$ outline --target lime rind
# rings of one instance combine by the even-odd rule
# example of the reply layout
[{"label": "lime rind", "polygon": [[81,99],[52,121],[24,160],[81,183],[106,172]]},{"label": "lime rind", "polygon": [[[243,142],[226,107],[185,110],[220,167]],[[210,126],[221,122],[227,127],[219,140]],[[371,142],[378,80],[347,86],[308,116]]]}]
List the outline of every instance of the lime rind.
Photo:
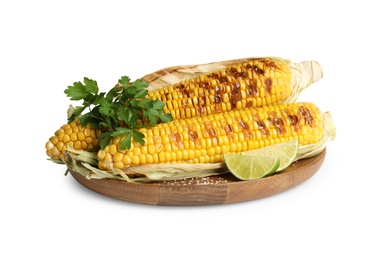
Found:
[{"label": "lime rind", "polygon": [[299,148],[299,144],[298,139],[293,139],[293,140],[285,142],[264,147],[259,149],[247,151],[242,153],[242,155],[255,155],[261,157],[275,157],[280,159],[280,165],[276,172],[280,172],[288,167],[297,159]]},{"label": "lime rind", "polygon": [[232,174],[237,178],[241,180],[252,180],[262,178],[272,174],[276,172],[279,167],[280,163],[280,159],[273,157],[265,157],[254,155],[230,154],[225,154],[224,159],[227,167]]}]

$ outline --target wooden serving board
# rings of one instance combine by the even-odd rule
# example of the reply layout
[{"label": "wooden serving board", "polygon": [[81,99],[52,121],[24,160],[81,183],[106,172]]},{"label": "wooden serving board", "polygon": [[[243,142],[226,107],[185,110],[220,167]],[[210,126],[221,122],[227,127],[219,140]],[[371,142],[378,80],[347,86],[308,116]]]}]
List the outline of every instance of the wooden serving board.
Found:
[{"label": "wooden serving board", "polygon": [[205,178],[153,183],[130,183],[121,181],[106,179],[93,179],[89,180],[80,174],[71,170],[70,173],[79,183],[89,189],[106,196],[116,199],[130,202],[154,205],[175,206],[198,206],[207,205],[228,204],[253,200],[262,198],[277,194],[290,189],[302,183],[314,175],[321,167],[325,158],[326,150],[312,158],[297,161],[282,172],[261,179],[248,181],[241,181],[237,179],[231,174],[227,174]]}]

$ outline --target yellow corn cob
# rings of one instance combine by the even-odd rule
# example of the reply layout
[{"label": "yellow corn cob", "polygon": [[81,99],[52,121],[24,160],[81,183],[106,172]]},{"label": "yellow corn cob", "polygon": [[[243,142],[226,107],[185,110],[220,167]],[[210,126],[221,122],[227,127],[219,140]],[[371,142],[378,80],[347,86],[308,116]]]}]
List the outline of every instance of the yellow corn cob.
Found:
[{"label": "yellow corn cob", "polygon": [[65,151],[67,148],[67,144],[77,150],[84,150],[86,151],[95,149],[99,144],[98,136],[100,135],[100,131],[92,128],[89,124],[83,128],[76,118],[76,120],[70,123],[64,125],[54,133],[54,136],[50,137],[45,146],[46,148],[46,153],[51,159],[56,160],[61,160],[65,155]]},{"label": "yellow corn cob", "polygon": [[[244,59],[225,61],[193,66],[177,66],[161,70],[145,76],[142,79],[150,83],[152,89],[148,95],[152,100],[158,98],[165,102],[165,112],[172,114],[174,118],[187,118],[251,107],[257,107],[270,104],[293,102],[301,90],[322,77],[321,67],[314,61],[297,64],[277,58],[249,58]],[[84,128],[76,121],[61,127],[49,140],[46,144],[46,154],[54,160],[59,160],[65,155],[65,151],[68,144],[75,149],[86,150],[97,148],[99,131],[88,126]],[[168,87],[160,88],[162,85],[166,85],[167,79],[172,80],[175,78],[182,78],[183,80]]]},{"label": "yellow corn cob", "polygon": [[[301,90],[322,77],[322,71],[318,63],[312,62],[307,62],[299,64],[292,63],[288,61],[276,58],[253,58],[239,61],[232,65],[185,79],[168,86],[149,91],[148,96],[152,99],[159,99],[166,103],[165,113],[171,113],[174,119],[187,118],[198,116],[203,116],[211,114],[246,108],[257,107],[273,104],[290,103],[294,101]],[[152,81],[156,80],[150,76],[145,76],[146,79]],[[160,77],[165,78],[159,72],[153,73]],[[217,66],[209,66],[212,68]]]},{"label": "yellow corn cob", "polygon": [[298,138],[300,146],[319,142],[324,134],[324,121],[320,110],[313,103],[293,103],[291,104],[271,105],[260,108],[255,108],[238,110],[187,119],[177,119],[168,123],[162,123],[150,128],[141,128],[140,132],[145,133],[145,145],[143,146],[135,141],[132,142],[132,147],[128,150],[120,150],[118,142],[124,139],[119,137],[113,139],[110,145],[98,152],[98,167],[104,170],[115,168],[121,169],[136,165],[164,163],[209,163],[222,162],[224,153],[237,153],[291,140]]}]

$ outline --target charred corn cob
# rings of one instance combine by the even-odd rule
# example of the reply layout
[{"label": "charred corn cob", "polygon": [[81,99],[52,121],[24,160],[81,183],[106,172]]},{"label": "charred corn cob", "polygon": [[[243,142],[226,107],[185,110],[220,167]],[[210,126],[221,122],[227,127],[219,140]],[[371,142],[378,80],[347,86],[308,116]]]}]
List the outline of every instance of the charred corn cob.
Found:
[{"label": "charred corn cob", "polygon": [[[143,80],[150,82],[151,89],[148,95],[151,99],[159,99],[165,102],[165,112],[173,115],[177,119],[201,116],[252,107],[259,107],[264,105],[293,102],[300,91],[312,83],[318,81],[322,76],[321,67],[315,61],[305,62],[299,64],[276,58],[251,58],[245,59],[218,62],[193,66],[178,66],[164,69],[145,76]],[[54,160],[60,160],[64,155],[67,145],[71,145],[73,149],[88,150],[98,148],[98,136],[101,132],[88,126],[84,129],[77,121],[70,124],[65,125],[52,136],[46,144],[46,154]],[[183,80],[170,86],[161,88],[161,86],[178,78]],[[72,133],[70,129],[75,129]]]},{"label": "charred corn cob", "polygon": [[[257,107],[273,104],[290,103],[294,101],[301,90],[322,77],[322,71],[320,66],[315,62],[306,62],[299,64],[292,63],[288,61],[276,58],[252,58],[250,59],[233,61],[228,62],[229,66],[197,75],[187,78],[168,86],[149,91],[148,96],[152,99],[159,99],[165,102],[165,113],[170,113],[176,119],[207,115],[239,109]],[[218,63],[209,64],[208,69],[221,67],[223,63]],[[170,73],[166,75],[160,75],[169,69],[153,73],[161,78],[167,77]],[[150,75],[143,77],[152,83],[157,80]],[[172,67],[176,74],[179,67]],[[188,70],[184,70],[182,73],[188,72]],[[157,87],[152,85],[152,89]]]},{"label": "charred corn cob", "polygon": [[76,120],[70,123],[65,124],[59,129],[55,132],[53,136],[49,138],[45,145],[46,149],[46,153],[51,159],[56,160],[61,160],[65,155],[65,151],[68,145],[77,150],[83,150],[85,151],[92,150],[99,146],[99,142],[98,137],[100,134],[100,130],[93,129],[89,124],[84,127]]},{"label": "charred corn cob", "polygon": [[115,168],[121,169],[131,166],[146,164],[171,163],[214,163],[223,161],[223,154],[230,153],[237,153],[291,140],[298,138],[300,146],[319,142],[324,134],[324,120],[321,111],[313,103],[293,103],[291,104],[271,105],[260,108],[251,108],[186,119],[177,119],[171,122],[159,124],[153,127],[139,129],[145,136],[145,146],[133,141],[132,146],[129,150],[121,150],[118,144],[120,137],[112,139],[111,144],[98,152],[98,167],[104,170]]}]

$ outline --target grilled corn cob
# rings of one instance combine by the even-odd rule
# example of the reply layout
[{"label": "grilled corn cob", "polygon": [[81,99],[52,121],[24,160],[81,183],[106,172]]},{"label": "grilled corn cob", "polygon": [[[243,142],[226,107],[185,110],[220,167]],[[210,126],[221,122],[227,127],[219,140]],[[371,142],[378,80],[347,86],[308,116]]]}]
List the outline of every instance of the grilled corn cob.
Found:
[{"label": "grilled corn cob", "polygon": [[[147,95],[152,99],[159,99],[165,102],[165,113],[170,113],[176,119],[200,116],[246,108],[259,107],[271,104],[291,103],[295,101],[300,91],[312,83],[322,78],[322,70],[318,63],[314,62],[295,63],[277,58],[251,58],[194,66],[171,67],[146,76],[143,79],[149,82],[151,91]],[[176,82],[170,86],[161,87],[166,82]]]},{"label": "grilled corn cob", "polygon": [[[188,66],[177,66],[164,69],[145,76],[141,79],[150,83],[149,97],[154,100],[158,98],[165,102],[165,112],[173,115],[176,119],[200,116],[252,107],[259,107],[264,105],[293,102],[301,90],[322,77],[322,70],[318,63],[313,61],[309,62],[295,63],[277,58],[250,58],[246,59],[233,60]],[[98,148],[98,137],[100,130],[93,129],[89,126],[84,128],[76,121],[61,127],[49,140],[46,144],[46,153],[52,160],[60,160],[64,155],[68,144],[74,149],[89,150]],[[178,79],[182,81],[167,87],[161,87]]]},{"label": "grilled corn cob", "polygon": [[93,128],[89,124],[84,127],[76,120],[70,123],[64,125],[53,134],[46,143],[46,153],[51,159],[56,160],[60,160],[65,157],[65,151],[68,145],[77,150],[82,150],[86,151],[95,149],[99,146],[99,142],[98,137],[100,135],[100,131]]},{"label": "grilled corn cob", "polygon": [[293,103],[291,104],[271,105],[260,108],[251,108],[186,119],[177,119],[171,122],[159,124],[150,128],[141,128],[140,130],[145,136],[145,146],[133,141],[132,146],[129,150],[121,150],[118,143],[121,139],[120,137],[114,138],[109,146],[98,152],[98,167],[103,170],[108,170],[114,168],[122,169],[131,166],[147,164],[170,163],[214,163],[223,161],[223,154],[230,153],[237,153],[291,140],[298,138],[300,146],[319,142],[324,134],[324,120],[321,111],[313,103]]}]

